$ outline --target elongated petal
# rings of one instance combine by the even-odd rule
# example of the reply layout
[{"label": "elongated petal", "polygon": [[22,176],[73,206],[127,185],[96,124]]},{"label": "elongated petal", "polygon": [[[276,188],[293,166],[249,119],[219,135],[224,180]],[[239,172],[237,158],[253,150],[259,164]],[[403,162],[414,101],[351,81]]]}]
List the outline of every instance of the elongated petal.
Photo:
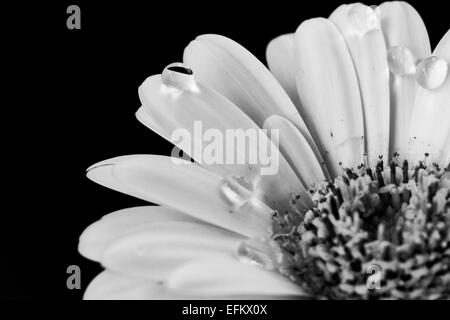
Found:
[{"label": "elongated petal", "polygon": [[[173,91],[162,82],[161,77],[159,75],[150,77],[140,86],[139,91],[140,98],[143,105],[137,114],[138,119],[168,140],[173,142],[178,139],[177,144],[189,155],[205,168],[224,177],[228,175],[244,176],[251,182],[257,177],[256,196],[275,209],[282,209],[288,207],[291,193],[299,193],[302,197],[302,202],[305,209],[310,205],[309,195],[284,158],[279,152],[276,145],[270,142],[266,135],[253,121],[231,102],[216,92],[198,83],[194,90]],[[188,136],[176,136],[181,132]]]},{"label": "elongated petal", "polygon": [[275,272],[267,271],[257,267],[244,264],[234,260],[228,259],[221,259],[217,260],[197,261],[182,266],[173,273],[168,280],[168,287],[173,290],[185,294],[192,294],[208,296],[247,295],[298,296],[305,296],[304,292],[296,285],[286,278]]},{"label": "elongated petal", "polygon": [[[105,170],[105,164],[97,167],[93,165],[86,175],[94,181],[110,181],[116,190],[123,192],[154,203],[170,207],[206,222],[225,228],[250,237],[268,233],[267,227],[271,224],[271,209],[256,199],[252,199],[238,208],[231,208],[229,204],[221,195],[221,178],[197,165],[186,162],[175,164],[172,158],[168,157],[152,155],[137,155],[114,158],[101,163],[109,163],[110,170]],[[101,173],[97,173],[97,168],[101,169]],[[107,183],[103,185],[110,187]]]},{"label": "elongated petal", "polygon": [[322,155],[332,176],[336,176],[339,172],[339,163],[342,162],[344,166],[355,167],[362,162],[363,150],[363,126],[362,109],[358,83],[352,60],[342,36],[336,27],[329,20],[321,18],[306,20],[298,28],[295,35],[295,49],[297,88],[305,116],[305,120],[312,134],[317,142]]},{"label": "elongated petal", "polygon": [[144,281],[141,279],[120,274],[107,270],[101,273],[94,278],[88,286],[84,294],[83,299],[88,300],[171,300],[186,299],[189,297],[184,297],[174,292],[169,291],[163,284],[162,282],[154,281]]},{"label": "elongated petal", "polygon": [[428,34],[425,24],[419,14],[409,3],[402,1],[393,1],[389,2],[384,2],[375,10],[380,19],[380,24],[388,47],[398,45],[407,47],[414,55],[416,59],[420,59],[431,54],[431,49]]},{"label": "elongated petal", "polygon": [[170,208],[158,206],[142,206],[138,207],[124,209],[113,212],[104,216],[84,230],[80,237],[78,251],[86,258],[96,261],[100,261],[101,254],[110,243],[121,236],[131,233],[143,226],[160,222],[169,221],[187,221],[192,222],[197,220],[176,210]]},{"label": "elongated petal", "polygon": [[[418,87],[412,118],[409,143],[411,158],[415,161],[422,160],[425,152],[430,154],[430,160],[445,166],[448,164],[448,153],[450,137],[450,77],[447,73],[447,78],[440,88],[432,90],[426,89],[422,87]],[[445,60],[450,64],[450,29],[441,40],[433,52],[433,55]]]},{"label": "elongated petal", "polygon": [[165,279],[169,273],[188,261],[211,258],[232,257],[235,253],[239,244],[243,237],[223,229],[212,226],[189,222],[182,222],[172,221],[148,224],[116,239],[109,244],[102,254],[101,259],[102,265],[110,270],[137,277],[148,279]]},{"label": "elongated petal", "polygon": [[[88,300],[205,300],[203,299],[211,300],[212,297],[201,295],[182,295],[178,292],[173,291],[169,289],[164,281],[149,280],[145,280],[120,274],[109,270],[105,270],[92,280],[84,293],[83,299]],[[235,300],[239,299],[246,300],[271,300],[287,297],[278,297],[274,295],[260,295],[240,295],[214,296],[214,300],[225,300],[230,299]]]},{"label": "elongated petal", "polygon": [[289,96],[299,112],[301,112],[300,103],[296,86],[295,71],[293,67],[295,63],[294,54],[294,33],[279,36],[271,41],[269,43],[266,50],[266,57],[269,69]]},{"label": "elongated petal", "polygon": [[112,172],[112,168],[119,162],[122,162],[133,158],[136,155],[132,155],[128,156],[122,156],[101,161],[91,166],[87,170],[87,177],[93,181],[101,185],[116,191],[121,192],[134,197],[142,199],[143,195],[136,190],[129,188],[124,184],[118,181],[114,176]]},{"label": "elongated petal", "polygon": [[[358,4],[342,5],[335,10],[331,15],[329,19],[335,24],[343,35],[348,47],[355,67],[359,82],[363,106],[365,142],[365,149],[370,165],[376,165],[379,156],[383,156],[384,159],[388,159],[389,143],[390,100],[389,79],[389,72],[386,54],[386,47],[383,34],[378,25],[370,25],[367,30],[358,30],[357,26],[360,18],[365,23],[364,19],[377,19],[376,14],[373,9],[367,6],[357,3]],[[356,13],[354,18],[358,21],[353,21],[351,17],[352,10],[360,10],[369,16],[357,16],[363,13]]]},{"label": "elongated petal", "polygon": [[275,115],[270,117],[265,121],[264,126],[267,130],[279,129],[280,150],[296,173],[307,188],[322,181],[326,180],[321,167],[308,143],[299,130],[288,120],[280,116]]},{"label": "elongated petal", "polygon": [[218,91],[238,106],[255,121],[258,126],[262,127],[263,123],[268,116],[275,114],[283,115],[300,127],[306,128],[290,99],[270,72],[261,62],[242,46],[232,40],[220,35],[208,34],[199,36],[186,47],[184,54],[184,62],[194,70],[199,81]]},{"label": "elongated petal", "polygon": [[[387,48],[399,46],[409,49],[416,62],[431,54],[430,44],[427,31],[422,19],[415,9],[407,3],[402,1],[384,2],[379,6],[376,11],[380,17],[380,22]],[[401,164],[405,158],[409,158],[407,154],[408,138],[413,107],[418,86],[413,74],[409,75],[400,76],[390,73],[390,102],[391,106],[390,133],[390,154],[397,152],[400,156],[399,160]]]},{"label": "elongated petal", "polygon": [[185,48],[183,61],[188,65],[192,67],[200,82],[217,91],[229,99],[240,108],[261,128],[267,117],[274,115],[280,115],[290,120],[302,133],[315,152],[316,156],[321,156],[307,127],[287,94],[267,68],[246,49],[234,41],[223,36],[212,34],[200,35]]}]

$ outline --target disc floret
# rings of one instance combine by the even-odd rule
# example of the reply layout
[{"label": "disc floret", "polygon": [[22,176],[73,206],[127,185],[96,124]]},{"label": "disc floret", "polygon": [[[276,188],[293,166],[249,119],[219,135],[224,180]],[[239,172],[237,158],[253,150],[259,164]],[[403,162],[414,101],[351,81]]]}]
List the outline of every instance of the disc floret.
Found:
[{"label": "disc floret", "polygon": [[440,168],[437,164],[425,165],[426,159],[410,169],[406,160],[399,168],[396,153],[386,169],[381,158],[374,171],[363,164],[355,170],[346,168],[341,175],[332,182],[325,183],[310,190],[315,206],[304,214],[294,211],[275,214],[273,218],[273,237],[284,251],[285,261],[279,271],[297,283],[315,298],[346,299],[450,299],[450,170]]}]

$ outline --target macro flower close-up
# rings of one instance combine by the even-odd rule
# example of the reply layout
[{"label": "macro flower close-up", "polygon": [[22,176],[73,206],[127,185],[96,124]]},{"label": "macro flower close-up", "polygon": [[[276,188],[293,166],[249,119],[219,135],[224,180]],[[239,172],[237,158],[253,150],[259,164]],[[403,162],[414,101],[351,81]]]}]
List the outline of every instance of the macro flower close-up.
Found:
[{"label": "macro flower close-up", "polygon": [[450,299],[450,30],[446,32],[435,48],[431,48],[427,30],[418,12],[406,2],[392,1],[373,7],[358,3],[341,5],[327,18],[314,18],[301,22],[293,33],[281,35],[266,45],[267,67],[240,44],[222,35],[208,34],[198,36],[185,47],[181,62],[170,63],[160,74],[149,76],[138,88],[140,103],[135,114],[140,123],[175,145],[171,155],[141,154],[120,156],[96,163],[87,169],[87,177],[98,184],[149,202],[148,206],[126,208],[106,215],[86,228],[80,236],[78,250],[85,257],[100,264],[105,270],[90,283],[84,294],[84,299]]}]

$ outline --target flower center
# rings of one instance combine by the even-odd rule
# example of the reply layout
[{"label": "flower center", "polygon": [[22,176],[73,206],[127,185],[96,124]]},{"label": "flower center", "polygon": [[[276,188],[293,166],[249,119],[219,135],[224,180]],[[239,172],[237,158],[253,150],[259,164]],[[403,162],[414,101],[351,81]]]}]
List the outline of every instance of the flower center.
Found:
[{"label": "flower center", "polygon": [[450,165],[444,169],[435,164],[427,166],[422,162],[410,169],[406,160],[399,168],[396,154],[388,167],[384,168],[382,158],[374,170],[363,165],[354,170],[343,168],[343,174],[332,182],[327,183],[310,191],[316,206],[304,214],[294,211],[274,214],[272,226],[273,238],[283,251],[284,261],[277,269],[316,298],[349,299],[363,299],[382,298],[409,299],[426,298],[433,299],[450,298]]}]

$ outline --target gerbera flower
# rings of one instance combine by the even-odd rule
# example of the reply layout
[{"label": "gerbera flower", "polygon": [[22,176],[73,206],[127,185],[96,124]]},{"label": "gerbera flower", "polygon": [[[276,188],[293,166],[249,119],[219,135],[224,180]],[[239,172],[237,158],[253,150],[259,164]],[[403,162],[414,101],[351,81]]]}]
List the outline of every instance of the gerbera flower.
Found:
[{"label": "gerbera flower", "polygon": [[338,7],[328,19],[319,18],[303,21],[294,34],[282,35],[269,43],[267,50],[268,69],[243,47],[230,39],[217,35],[200,35],[186,47],[182,63],[170,64],[161,74],[147,78],[138,90],[142,105],[137,112],[138,120],[169,141],[174,130],[181,128],[193,133],[195,121],[201,121],[203,126],[223,132],[227,129],[279,129],[279,171],[274,175],[261,175],[261,164],[227,164],[202,162],[197,151],[202,141],[193,134],[193,150],[184,150],[195,162],[180,160],[176,164],[171,157],[152,155],[134,155],[115,158],[98,163],[88,169],[88,177],[99,184],[159,205],[124,209],[105,216],[85,230],[80,239],[79,250],[85,257],[100,263],[107,269],[91,282],[84,296],[89,299],[266,298],[307,297],[312,298],[450,298],[450,81],[447,72],[450,55],[450,31],[446,33],[432,53],[424,24],[416,11],[405,2],[386,2],[376,8],[357,3]]}]

